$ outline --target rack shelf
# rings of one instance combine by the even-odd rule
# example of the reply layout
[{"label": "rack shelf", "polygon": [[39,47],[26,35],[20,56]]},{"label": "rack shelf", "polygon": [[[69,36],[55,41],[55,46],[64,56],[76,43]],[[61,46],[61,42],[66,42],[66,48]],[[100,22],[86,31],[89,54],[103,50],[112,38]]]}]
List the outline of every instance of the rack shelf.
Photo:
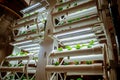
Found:
[{"label": "rack shelf", "polygon": [[[67,30],[63,30],[58,32],[54,32],[53,35],[57,35],[62,34],[69,32],[70,32],[82,29],[89,28],[96,25],[97,24],[101,23],[102,22],[98,22],[90,24],[77,27],[68,29]],[[65,26],[64,26],[62,26],[58,28],[62,29],[60,28],[65,27]],[[68,26],[66,26],[66,27],[67,27]]]},{"label": "rack shelf", "polygon": [[95,54],[102,54],[102,47],[100,46],[96,46],[98,47],[84,49],[77,50],[65,51],[59,52],[55,52],[51,53],[49,57],[52,58],[58,58],[62,57],[75,56],[88,55],[92,54],[90,55]]},{"label": "rack shelf", "polygon": [[18,29],[25,26],[32,24],[36,23],[35,22],[35,19],[32,19],[32,20],[24,22],[24,23],[19,24],[12,28],[14,29]]},{"label": "rack shelf", "polygon": [[[94,22],[94,24],[100,21],[98,21],[98,16],[97,15],[93,15],[88,18],[82,18],[81,20],[70,23],[64,24],[65,25],[55,26],[55,30],[56,29],[68,27],[68,29],[70,25],[71,26],[77,25],[81,23],[81,24],[85,22],[87,23],[85,24],[93,24]],[[82,26],[84,25],[79,25]]]},{"label": "rack shelf", "polygon": [[18,38],[28,36],[35,34],[36,34],[36,30],[35,32],[29,32],[25,34],[21,35],[18,35],[13,38]]},{"label": "rack shelf", "polygon": [[89,55],[83,56],[85,55],[81,56],[76,56],[78,57],[74,56],[76,57],[70,57],[70,59],[66,58],[68,57],[64,58],[65,63],[66,62],[72,62],[79,61],[80,63],[78,64],[83,64],[80,62],[85,61],[93,61],[94,64],[94,61],[99,61],[103,62],[104,59],[103,54],[96,54],[98,55],[94,54],[93,55]]},{"label": "rack shelf", "polygon": [[81,3],[81,4],[71,8],[61,11],[52,13],[52,16],[59,16],[67,13],[71,13],[75,11],[80,10],[91,7],[96,6],[95,1],[91,1],[93,0],[89,1],[85,1],[84,3]]},{"label": "rack shelf", "polygon": [[29,56],[9,56],[5,58],[5,60],[10,61],[23,60],[27,60],[31,57]]},{"label": "rack shelf", "polygon": [[68,1],[67,1],[63,3],[59,3],[55,5],[55,8],[60,7],[71,3],[75,0],[70,0]]},{"label": "rack shelf", "polygon": [[26,67],[0,67],[0,71],[3,72],[11,72],[9,71],[16,72],[24,72],[24,68]]},{"label": "rack shelf", "polygon": [[78,75],[78,76],[83,75],[95,75],[93,76],[98,75],[103,75],[102,71],[101,73],[97,72],[89,73],[83,73],[75,72],[76,73],[71,72],[73,73],[69,72],[65,75],[69,76]]},{"label": "rack shelf", "polygon": [[33,19],[37,18],[37,17],[39,13],[35,13],[29,16],[24,17],[20,19],[18,19],[16,23],[20,23],[20,22]]},{"label": "rack shelf", "polygon": [[31,40],[34,40],[39,37],[33,37],[31,38],[18,41],[11,42],[10,44],[14,46],[16,44],[22,43],[21,44],[27,43],[27,41],[30,41],[33,43],[37,43],[36,42],[32,42]]},{"label": "rack shelf", "polygon": [[93,64],[89,65],[85,64],[81,65],[61,65],[57,66],[51,65],[47,65],[45,69],[46,69],[47,72],[79,72],[83,74],[83,73],[86,74],[90,74],[88,75],[93,74],[91,75],[98,73],[96,74],[100,73],[98,74],[103,74],[103,69],[102,64],[98,63],[100,64]]}]

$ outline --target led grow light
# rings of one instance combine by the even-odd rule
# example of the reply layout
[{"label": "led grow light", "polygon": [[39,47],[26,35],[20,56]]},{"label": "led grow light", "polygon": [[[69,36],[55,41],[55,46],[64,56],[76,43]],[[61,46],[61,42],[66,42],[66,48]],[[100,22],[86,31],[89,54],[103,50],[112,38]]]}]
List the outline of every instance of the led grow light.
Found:
[{"label": "led grow light", "polygon": [[29,52],[41,50],[39,49],[41,48],[37,49],[25,50]]},{"label": "led grow light", "polygon": [[27,40],[29,41],[19,42],[11,44],[14,45],[14,46],[26,43],[32,42],[32,40]]},{"label": "led grow light", "polygon": [[30,47],[35,46],[39,46],[39,44],[38,44],[34,43],[36,44],[32,44],[20,46],[18,47],[20,48]]},{"label": "led grow light", "polygon": [[36,51],[29,51],[32,52],[39,52],[39,50],[34,50]]},{"label": "led grow light", "polygon": [[66,16],[66,20],[77,18],[79,17],[79,18],[84,16],[89,15],[97,14],[97,8],[96,7],[92,7],[92,8],[85,9],[80,11],[78,11],[74,13],[68,14],[68,16]]},{"label": "led grow light", "polygon": [[67,45],[71,45],[80,43],[81,44],[89,43],[91,40],[95,40],[93,41],[97,42],[97,39],[87,39],[89,40],[79,41],[75,41],[67,43],[67,42],[62,44]]},{"label": "led grow light", "polygon": [[42,12],[46,10],[46,9],[47,8],[44,7],[40,8],[34,11],[37,12]]},{"label": "led grow light", "polygon": [[62,36],[75,33],[81,32],[88,31],[92,30],[92,28],[86,28],[84,29],[77,30],[69,32],[68,32],[61,34],[56,35],[56,37]]},{"label": "led grow light", "polygon": [[71,61],[76,61],[74,60],[78,61],[76,60],[80,61],[93,60],[103,60],[103,54],[94,54],[96,55],[93,54],[91,55],[82,56],[78,56],[72,57],[74,56],[70,57],[70,58],[69,60],[66,56],[64,59],[64,61],[68,62]]},{"label": "led grow light", "polygon": [[87,12],[89,12],[90,14],[91,11],[96,12],[97,10],[96,6],[86,9],[82,10],[83,11],[78,11],[74,13],[68,14],[69,18],[71,16],[73,16],[77,14],[83,14]]},{"label": "led grow light", "polygon": [[27,51],[32,50],[40,49],[40,47],[35,47],[31,48],[23,49]]},{"label": "led grow light", "polygon": [[29,12],[29,11],[41,6],[41,3],[39,2],[26,8],[20,11],[20,12],[24,14],[28,12]]},{"label": "led grow light", "polygon": [[58,40],[62,42],[63,41],[67,41],[72,40],[85,38],[91,36],[96,36],[94,35],[96,34],[93,33],[89,34],[78,36],[66,38],[60,39]]}]

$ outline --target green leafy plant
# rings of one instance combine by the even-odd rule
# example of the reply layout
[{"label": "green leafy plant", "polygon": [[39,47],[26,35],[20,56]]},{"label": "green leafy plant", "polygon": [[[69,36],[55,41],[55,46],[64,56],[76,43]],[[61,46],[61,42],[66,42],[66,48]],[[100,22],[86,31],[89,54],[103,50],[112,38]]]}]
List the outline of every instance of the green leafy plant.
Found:
[{"label": "green leafy plant", "polygon": [[21,34],[21,35],[26,34],[28,33],[25,31],[24,30]]},{"label": "green leafy plant", "polygon": [[14,56],[12,53],[10,56]]},{"label": "green leafy plant", "polygon": [[91,40],[88,45],[87,47],[90,48],[92,48],[93,44],[94,46],[95,41],[93,40]]},{"label": "green leafy plant", "polygon": [[30,31],[34,32],[37,30],[33,29]]},{"label": "green leafy plant", "polygon": [[69,65],[71,63],[67,62],[64,62],[64,65]]},{"label": "green leafy plant", "polygon": [[80,44],[79,44],[75,45],[76,50],[77,49],[80,49],[81,48]]},{"label": "green leafy plant", "polygon": [[92,48],[92,45],[88,45],[87,48]]},{"label": "green leafy plant", "polygon": [[77,78],[77,80],[84,80],[81,78]]},{"label": "green leafy plant", "polygon": [[21,63],[22,64],[17,65],[20,67],[25,65]]},{"label": "green leafy plant", "polygon": [[80,18],[76,18],[76,20],[80,20]]},{"label": "green leafy plant", "polygon": [[63,51],[63,48],[61,47],[57,49],[59,50],[57,51]]},{"label": "green leafy plant", "polygon": [[19,56],[24,56],[28,54],[29,53],[23,52],[18,53],[21,55]]},{"label": "green leafy plant", "polygon": [[34,57],[33,60],[38,60],[38,57]]},{"label": "green leafy plant", "polygon": [[63,9],[64,8],[60,7],[59,6],[58,11],[62,11]]},{"label": "green leafy plant", "polygon": [[89,43],[89,45],[94,45],[95,41],[93,40],[92,39]]},{"label": "green leafy plant", "polygon": [[77,2],[73,4],[75,5],[73,6],[77,6]]},{"label": "green leafy plant", "polygon": [[92,61],[86,61],[86,64],[92,64]]},{"label": "green leafy plant", "polygon": [[57,66],[61,63],[58,62],[55,62],[54,65]]},{"label": "green leafy plant", "polygon": [[75,65],[78,65],[79,63],[79,61],[74,61]]},{"label": "green leafy plant", "polygon": [[11,67],[12,67],[12,64],[9,63],[8,66]]},{"label": "green leafy plant", "polygon": [[85,18],[89,18],[91,16],[86,15],[88,16],[85,16]]},{"label": "green leafy plant", "polygon": [[73,47],[69,46],[64,47],[68,50],[72,50],[72,48]]}]

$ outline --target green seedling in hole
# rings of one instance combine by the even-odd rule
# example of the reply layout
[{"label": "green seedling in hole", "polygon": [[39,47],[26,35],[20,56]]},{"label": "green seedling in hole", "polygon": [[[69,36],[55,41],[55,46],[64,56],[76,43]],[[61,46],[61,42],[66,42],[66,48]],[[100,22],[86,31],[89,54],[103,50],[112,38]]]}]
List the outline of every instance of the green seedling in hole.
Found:
[{"label": "green seedling in hole", "polygon": [[10,56],[14,56],[12,53]]},{"label": "green seedling in hole", "polygon": [[22,66],[24,66],[24,64],[20,63],[22,64],[17,65],[21,67]]},{"label": "green seedling in hole", "polygon": [[68,20],[68,23],[72,23],[72,20]]},{"label": "green seedling in hole", "polygon": [[32,29],[32,32],[35,32],[35,29]]},{"label": "green seedling in hole", "polygon": [[74,6],[77,6],[77,3],[74,3]]},{"label": "green seedling in hole", "polygon": [[86,61],[86,64],[92,64],[92,61]]},{"label": "green seedling in hole", "polygon": [[85,18],[89,18],[89,16],[85,16]]},{"label": "green seedling in hole", "polygon": [[63,51],[63,48],[61,47],[57,49],[59,50],[57,51]]},{"label": "green seedling in hole", "polygon": [[38,57],[34,57],[33,60],[38,60]]},{"label": "green seedling in hole", "polygon": [[93,40],[92,39],[89,43],[89,45],[94,45],[95,41]]},{"label": "green seedling in hole", "polygon": [[92,48],[92,45],[89,45],[86,47],[91,48]]},{"label": "green seedling in hole", "polygon": [[27,33],[28,32],[24,31],[23,30],[22,35]]},{"label": "green seedling in hole", "polygon": [[59,65],[59,62],[55,62],[54,65],[57,66]]},{"label": "green seedling in hole", "polygon": [[74,61],[75,65],[78,65],[79,63],[79,61]]},{"label": "green seedling in hole", "polygon": [[78,80],[82,80],[84,79],[78,78],[76,79]]},{"label": "green seedling in hole", "polygon": [[80,20],[80,18],[76,18],[76,20]]},{"label": "green seedling in hole", "polygon": [[12,64],[8,64],[9,67],[12,67]]},{"label": "green seedling in hole", "polygon": [[59,10],[57,11],[62,11],[64,9],[61,7],[57,9]]},{"label": "green seedling in hole", "polygon": [[14,79],[14,76],[10,76],[10,79]]},{"label": "green seedling in hole", "polygon": [[64,62],[64,65],[69,65],[71,63],[67,62]]},{"label": "green seedling in hole", "polygon": [[68,50],[72,50],[72,47],[68,46],[64,47]]},{"label": "green seedling in hole", "polygon": [[80,49],[81,48],[80,44],[78,44],[74,47],[77,49]]},{"label": "green seedling in hole", "polygon": [[16,55],[13,56],[18,56],[20,54],[18,53],[16,53]]}]

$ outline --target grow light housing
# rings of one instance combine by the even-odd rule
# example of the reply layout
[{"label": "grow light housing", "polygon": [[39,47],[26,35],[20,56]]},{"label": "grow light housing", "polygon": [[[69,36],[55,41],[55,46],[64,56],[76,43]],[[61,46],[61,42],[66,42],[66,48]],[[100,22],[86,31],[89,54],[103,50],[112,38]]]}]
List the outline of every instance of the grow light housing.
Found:
[{"label": "grow light housing", "polygon": [[88,43],[92,40],[96,41],[95,42],[96,45],[98,42],[98,40],[94,38],[95,39],[91,39],[79,41],[76,41],[66,42],[62,44],[67,45],[80,44],[84,44]]},{"label": "grow light housing", "polygon": [[64,59],[65,62],[70,62],[75,61],[79,60],[77,61],[82,61],[95,60],[103,60],[103,55],[102,54],[98,54],[94,55],[96,54],[93,55],[81,56],[70,57],[70,58],[69,60],[66,56]]},{"label": "grow light housing", "polygon": [[28,12],[37,8],[41,6],[41,3],[39,2],[37,3],[32,5],[20,11],[22,14],[28,13]]},{"label": "grow light housing", "polygon": [[31,48],[26,48],[23,50],[30,51],[28,50],[40,49],[40,47],[29,47]]},{"label": "grow light housing", "polygon": [[29,44],[31,45],[27,45],[19,46],[19,48],[26,48],[30,47],[39,46],[39,44]]},{"label": "grow light housing", "polygon": [[29,43],[33,41],[31,40],[27,40],[29,41],[20,42],[14,43],[10,43],[10,44],[15,46],[20,45],[25,43]]},{"label": "grow light housing", "polygon": [[71,40],[80,39],[86,38],[90,36],[96,36],[94,35],[96,34],[92,33],[90,34],[89,34],[78,36],[66,38],[60,39],[61,43],[63,41],[67,41]]}]

